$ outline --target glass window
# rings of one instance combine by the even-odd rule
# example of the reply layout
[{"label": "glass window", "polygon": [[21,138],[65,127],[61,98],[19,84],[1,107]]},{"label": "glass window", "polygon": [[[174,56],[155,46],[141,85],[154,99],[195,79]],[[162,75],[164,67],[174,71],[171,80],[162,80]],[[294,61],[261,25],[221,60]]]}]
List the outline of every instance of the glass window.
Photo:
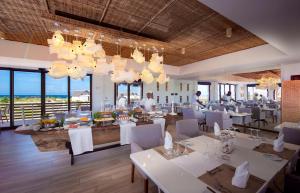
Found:
[{"label": "glass window", "polygon": [[230,85],[227,85],[226,83],[224,93],[225,94],[229,93],[227,92],[230,91]]},{"label": "glass window", "polygon": [[247,87],[248,93],[248,98],[249,100],[253,100],[254,94],[257,93],[258,95],[262,94],[264,96],[268,98],[268,89],[260,89],[255,86],[252,85]]},{"label": "glass window", "polygon": [[143,94],[142,91],[142,82],[135,82],[131,84],[126,83],[122,83],[116,84],[116,93],[117,91],[115,102],[116,100],[116,106],[122,108],[120,107],[124,108],[127,107],[128,104],[135,105],[139,103],[142,99]]},{"label": "glass window", "polygon": [[76,110],[80,108],[81,107],[86,107],[83,109],[89,109],[91,105],[90,104],[91,100],[90,99],[90,76],[86,76],[85,78],[78,80],[71,79],[70,82],[70,86],[71,110]]},{"label": "glass window", "polygon": [[255,87],[249,87],[248,85],[247,89],[248,91],[247,92],[247,96],[248,100],[253,100],[254,95],[255,91]]},{"label": "glass window", "polygon": [[236,85],[232,84],[224,84],[220,83],[219,86],[219,99],[221,99],[224,95],[228,93],[228,91],[231,91],[231,96],[234,100],[236,97],[236,88],[235,90]]},{"label": "glass window", "polygon": [[204,104],[205,102],[205,104],[209,102],[210,94],[210,90],[209,92],[210,86],[209,84],[200,84],[202,83],[198,84],[198,89],[196,90],[201,91],[200,101],[201,100]]},{"label": "glass window", "polygon": [[278,86],[277,90],[275,92],[275,100],[277,101],[281,101],[281,93],[282,89],[281,91],[281,86]]},{"label": "glass window", "polygon": [[37,120],[41,118],[41,74],[38,72],[15,71],[14,74],[14,125],[30,124],[31,123],[37,122]]},{"label": "glass window", "polygon": [[57,111],[64,112],[68,111],[68,79],[67,77],[59,79],[57,79],[50,77],[47,73],[45,82],[46,86],[45,85],[46,91],[45,92],[46,97],[45,102],[45,111],[47,115],[50,115]]},{"label": "glass window", "polygon": [[8,70],[0,70],[0,127],[9,127],[10,125],[10,117],[9,113],[10,111],[9,107],[10,101],[10,71]]},{"label": "glass window", "polygon": [[232,94],[231,95],[231,96],[235,101],[236,97],[236,93],[235,88],[237,86],[233,85],[230,85],[230,90]]},{"label": "glass window", "polygon": [[220,98],[223,97],[223,96],[225,92],[225,85],[221,84],[220,87],[221,87],[220,90],[221,91],[220,94]]},{"label": "glass window", "polygon": [[255,93],[257,93],[260,97],[261,94],[267,98],[268,98],[268,89],[261,89],[255,88]]},{"label": "glass window", "polygon": [[130,104],[135,104],[139,103],[139,102],[142,98],[142,91],[141,84],[139,83],[132,83],[134,84],[130,84],[130,89],[129,87],[130,93]]}]

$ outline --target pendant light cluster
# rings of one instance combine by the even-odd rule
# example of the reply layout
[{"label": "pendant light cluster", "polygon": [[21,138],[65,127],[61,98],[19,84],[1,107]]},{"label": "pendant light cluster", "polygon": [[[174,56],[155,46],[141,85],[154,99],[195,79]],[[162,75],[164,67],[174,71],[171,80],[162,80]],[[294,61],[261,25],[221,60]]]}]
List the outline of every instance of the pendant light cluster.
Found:
[{"label": "pendant light cluster", "polygon": [[[112,81],[117,83],[122,82],[126,82],[131,83],[140,79],[144,82],[148,84],[152,83],[155,80],[161,84],[166,83],[169,79],[164,70],[163,65],[163,54],[155,53],[152,54],[148,65],[145,56],[145,49],[143,54],[136,45],[131,55],[134,61],[145,66],[141,72],[137,72],[132,69],[126,69],[128,61],[127,59],[121,57],[121,51],[120,40],[116,41],[117,49],[117,54],[113,56],[110,63],[107,62],[106,53],[102,46],[102,36],[99,44],[97,44],[94,39],[90,37],[86,39],[84,43],[78,40],[74,40],[72,43],[65,40],[61,31],[57,30],[53,34],[52,38],[47,40],[49,47],[50,54],[57,54],[58,60],[53,62],[48,70],[49,70],[49,75],[55,78],[61,78],[69,76],[73,79],[83,79],[88,73],[100,75],[110,75]],[[157,73],[160,75],[155,79],[152,73]]]}]

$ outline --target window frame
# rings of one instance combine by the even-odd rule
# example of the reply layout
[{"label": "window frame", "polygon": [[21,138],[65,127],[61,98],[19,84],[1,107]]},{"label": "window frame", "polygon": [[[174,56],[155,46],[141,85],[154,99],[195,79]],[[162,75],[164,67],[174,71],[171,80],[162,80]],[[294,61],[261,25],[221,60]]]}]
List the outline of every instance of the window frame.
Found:
[{"label": "window frame", "polygon": [[[208,92],[209,90],[208,95],[208,101],[210,101],[211,97],[211,82],[203,82],[199,81],[198,84],[199,85],[204,85],[208,86]],[[198,88],[197,86],[197,89],[199,92]]]},{"label": "window frame", "polygon": [[[14,79],[14,72],[30,72],[39,73],[41,74],[40,78],[41,84],[41,112],[41,118],[45,116],[46,112],[46,75],[48,72],[47,70],[43,68],[35,69],[28,69],[16,68],[4,67],[0,67],[0,70],[8,70],[10,73],[10,102],[9,106],[10,110],[10,116],[9,114],[10,120],[10,126],[8,127],[1,127],[1,129],[14,129],[17,127],[14,123],[14,110],[13,112],[14,106]],[[87,74],[87,76],[90,76],[90,109],[92,112],[93,96],[92,98],[93,93],[92,86],[93,78],[92,74]],[[71,104],[70,85],[71,79],[68,75],[68,111],[72,110],[71,109]]]},{"label": "window frame", "polygon": [[[232,85],[235,89],[233,90],[235,91],[234,94],[234,100],[236,100],[236,89],[237,85],[236,84],[224,83],[219,83],[219,100],[221,100],[222,96],[226,94],[225,87],[225,85],[228,85],[229,87],[229,91],[231,91],[232,92],[231,86],[232,88]],[[221,87],[224,86],[224,92],[222,95],[221,91]]]},{"label": "window frame", "polygon": [[130,86],[134,84],[139,84],[141,87],[141,99],[143,99],[143,83],[140,79],[139,81],[135,81],[132,83],[120,82],[122,83],[114,83],[114,104],[115,106],[117,102],[118,92],[118,84],[126,84],[127,86],[127,96],[128,100],[127,101],[127,105],[130,105],[131,101],[130,100]]}]

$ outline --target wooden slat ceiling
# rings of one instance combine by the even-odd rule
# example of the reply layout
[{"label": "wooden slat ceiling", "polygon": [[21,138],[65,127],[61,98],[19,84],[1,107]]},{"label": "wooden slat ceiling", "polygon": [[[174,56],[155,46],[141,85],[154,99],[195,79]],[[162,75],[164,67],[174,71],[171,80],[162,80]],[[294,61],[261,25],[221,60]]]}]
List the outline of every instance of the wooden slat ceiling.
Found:
[{"label": "wooden slat ceiling", "polygon": [[233,74],[236,76],[242,77],[245,78],[257,80],[260,79],[265,76],[266,77],[270,77],[277,78],[279,79],[281,75],[281,73],[280,69],[275,69],[271,70],[259,71],[255,72],[243,73]]},{"label": "wooden slat ceiling", "polygon": [[[6,39],[10,40],[43,45],[47,45],[47,39],[51,38],[53,31],[58,29],[62,30],[67,29],[69,30],[67,37],[68,41],[74,39],[74,30],[79,30],[78,36],[85,38],[92,32],[97,40],[102,35],[104,35],[104,46],[108,55],[112,55],[116,54],[116,48],[115,43],[117,39],[121,39],[123,57],[129,57],[131,50],[130,46],[137,42],[142,48],[144,43],[147,48],[155,48],[159,50],[164,47],[165,63],[171,65],[180,66],[202,60],[262,45],[267,43],[249,32],[196,0],[80,0],[1,0],[0,7],[0,32],[4,33]],[[228,27],[232,28],[232,37],[228,39],[225,35],[225,31]],[[185,48],[185,54],[181,54],[181,48]],[[54,25],[55,21],[59,23],[59,27]]]}]

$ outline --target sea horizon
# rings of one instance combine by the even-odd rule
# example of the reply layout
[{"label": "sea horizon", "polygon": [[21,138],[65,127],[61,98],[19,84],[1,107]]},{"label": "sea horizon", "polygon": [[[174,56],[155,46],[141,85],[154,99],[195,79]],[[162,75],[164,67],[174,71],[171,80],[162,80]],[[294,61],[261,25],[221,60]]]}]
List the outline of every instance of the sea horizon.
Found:
[{"label": "sea horizon", "polygon": [[[25,98],[32,98],[41,97],[41,95],[28,94],[25,94],[21,95],[14,95],[14,97]],[[66,98],[69,96],[67,95],[46,95],[46,97],[50,97],[61,98]],[[2,97],[10,97],[10,95],[0,95],[0,99]]]}]

